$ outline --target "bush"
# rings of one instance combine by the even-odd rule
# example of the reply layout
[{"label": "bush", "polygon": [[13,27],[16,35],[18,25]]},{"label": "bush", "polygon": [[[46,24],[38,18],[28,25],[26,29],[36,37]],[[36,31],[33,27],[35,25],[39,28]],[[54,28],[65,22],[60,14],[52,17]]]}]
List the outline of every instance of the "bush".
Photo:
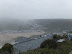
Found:
[{"label": "bush", "polygon": [[67,36],[65,33],[62,37],[62,38],[66,38]]},{"label": "bush", "polygon": [[1,51],[0,54],[12,54],[7,51]]},{"label": "bush", "polygon": [[13,54],[13,45],[12,45],[8,43],[6,43],[1,49],[0,51],[2,52],[0,53],[4,52],[2,53],[6,52],[12,54]]},{"label": "bush", "polygon": [[[30,50],[26,52],[20,53],[21,54],[69,54],[72,50],[72,41],[65,41],[61,43],[58,43],[58,45],[56,49],[54,49],[50,48],[50,49],[46,47],[47,48],[39,48],[34,50]],[[52,39],[52,41],[53,41],[53,40]]]},{"label": "bush", "polygon": [[57,46],[57,42],[54,40],[48,40],[50,39],[46,40],[41,44],[40,48],[47,48],[48,47],[49,48],[53,48],[54,50]]},{"label": "bush", "polygon": [[54,33],[53,38],[58,40],[59,39],[62,37],[56,34],[55,35]]},{"label": "bush", "polygon": [[32,50],[25,52],[19,54],[51,54],[50,49],[42,48],[44,49],[39,48],[38,49]]}]

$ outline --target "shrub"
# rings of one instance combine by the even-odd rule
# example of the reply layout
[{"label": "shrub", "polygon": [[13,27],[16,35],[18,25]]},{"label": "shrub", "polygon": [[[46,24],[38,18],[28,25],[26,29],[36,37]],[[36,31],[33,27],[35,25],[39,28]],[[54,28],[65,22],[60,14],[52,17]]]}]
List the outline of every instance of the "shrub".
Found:
[{"label": "shrub", "polygon": [[1,51],[0,54],[12,54],[7,51]]},{"label": "shrub", "polygon": [[7,52],[11,54],[13,54],[13,45],[12,45],[8,43],[7,43],[1,48],[1,52]]},{"label": "shrub", "polygon": [[49,48],[53,48],[54,50],[57,46],[57,42],[54,40],[48,40],[50,39],[46,40],[41,44],[40,48],[47,48],[48,47]]},{"label": "shrub", "polygon": [[62,37],[62,38],[66,38],[67,36],[65,33]]},{"label": "shrub", "polygon": [[[23,54],[69,54],[72,50],[72,41],[65,41],[61,43],[56,43],[59,45],[55,48],[57,49],[48,48],[46,48],[50,46],[48,46],[45,48],[39,48],[34,50],[30,50],[26,52],[20,53]],[[49,41],[51,41],[50,39]],[[53,41],[53,40],[52,39],[52,41]],[[45,42],[45,41],[44,40],[44,42]]]},{"label": "shrub", "polygon": [[60,39],[62,37],[56,34],[54,34],[53,37],[55,39]]},{"label": "shrub", "polygon": [[20,53],[23,54],[51,54],[50,49],[42,48],[44,49],[39,48],[35,50],[31,50],[26,52]]}]

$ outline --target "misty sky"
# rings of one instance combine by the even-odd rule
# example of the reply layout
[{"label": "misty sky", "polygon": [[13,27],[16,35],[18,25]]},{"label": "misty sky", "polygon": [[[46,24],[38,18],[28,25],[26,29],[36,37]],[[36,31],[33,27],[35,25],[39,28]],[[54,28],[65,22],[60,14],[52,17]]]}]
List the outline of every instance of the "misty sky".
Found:
[{"label": "misty sky", "polygon": [[51,19],[58,18],[56,19],[63,18],[67,18],[65,19],[70,18],[72,19],[72,0],[0,0],[0,18],[12,18],[25,19],[37,19],[35,18],[39,19],[37,18],[42,19],[40,18],[44,19],[43,18]]}]

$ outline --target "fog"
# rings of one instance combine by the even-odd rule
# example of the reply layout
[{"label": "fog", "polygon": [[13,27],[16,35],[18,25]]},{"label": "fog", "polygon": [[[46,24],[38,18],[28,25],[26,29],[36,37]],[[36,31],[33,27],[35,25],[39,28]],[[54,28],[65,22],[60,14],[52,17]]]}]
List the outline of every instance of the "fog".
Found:
[{"label": "fog", "polygon": [[33,22],[29,20],[36,19],[72,19],[72,14],[71,16],[72,12],[72,6],[71,8],[72,4],[72,1],[70,0],[0,0],[0,30],[5,29],[19,29],[20,26],[25,27],[25,25],[26,27],[25,22],[26,24],[31,22]]},{"label": "fog", "polygon": [[72,14],[71,16],[72,12],[72,6],[71,8],[72,4],[72,0],[0,0],[0,20],[1,18],[5,19],[10,18],[19,19],[23,19],[21,20],[26,19],[46,19],[44,18],[49,19],[56,19],[54,18],[59,19],[65,19],[63,18],[68,19],[72,19]]},{"label": "fog", "polygon": [[[71,21],[72,17],[72,0],[0,0],[0,46],[2,46],[4,44],[9,42],[10,43],[14,42],[12,43],[14,43],[15,38],[23,36],[24,37],[29,37],[34,35],[38,35],[42,34],[46,32],[50,33],[51,32],[60,32],[64,30],[72,30],[72,25],[71,27],[72,23],[72,19]],[[37,20],[32,20],[34,19],[39,19]],[[71,20],[66,20],[66,19],[70,19]],[[59,19],[59,20],[56,20],[57,19]],[[50,18],[51,20],[49,20]],[[55,20],[54,20],[52,19],[55,19]],[[61,21],[60,19],[62,19]],[[42,19],[44,20],[41,20]]]}]

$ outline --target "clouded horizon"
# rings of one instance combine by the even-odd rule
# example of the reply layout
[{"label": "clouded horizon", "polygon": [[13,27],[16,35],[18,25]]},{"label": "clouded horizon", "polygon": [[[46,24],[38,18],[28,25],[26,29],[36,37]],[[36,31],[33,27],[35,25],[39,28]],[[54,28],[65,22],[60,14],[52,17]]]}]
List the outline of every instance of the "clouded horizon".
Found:
[{"label": "clouded horizon", "polygon": [[43,18],[48,19],[56,19],[54,18],[59,19],[64,19],[62,18],[68,19],[72,19],[72,0],[0,0],[0,18],[10,18],[23,19],[45,19]]}]

